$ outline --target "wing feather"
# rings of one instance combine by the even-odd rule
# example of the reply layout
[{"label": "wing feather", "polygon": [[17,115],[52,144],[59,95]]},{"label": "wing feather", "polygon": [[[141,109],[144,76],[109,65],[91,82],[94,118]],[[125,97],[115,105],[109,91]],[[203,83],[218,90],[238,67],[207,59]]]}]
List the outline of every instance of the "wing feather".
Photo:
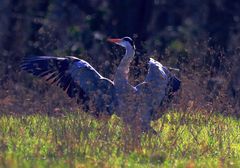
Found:
[{"label": "wing feather", "polygon": [[[115,91],[114,86],[112,81],[108,79],[103,77],[87,62],[83,60],[71,56],[65,57],[43,56],[37,56],[33,57],[25,58],[20,65],[21,69],[38,77],[43,78],[52,83],[50,84],[55,84],[64,90],[70,98],[76,98],[79,103],[89,104],[92,99],[91,106],[93,110],[94,107],[94,115],[98,115],[102,112],[107,112],[107,114],[112,114],[114,110],[114,97]],[[104,95],[108,99],[103,99]],[[89,109],[88,104],[86,109]]]},{"label": "wing feather", "polygon": [[150,57],[148,73],[146,77],[144,82],[136,86],[137,92],[142,98],[145,102],[143,103],[147,103],[152,109],[155,113],[162,106],[163,102],[167,99],[172,98],[172,93],[180,89],[181,81],[169,71],[167,67],[164,66],[159,62]]}]

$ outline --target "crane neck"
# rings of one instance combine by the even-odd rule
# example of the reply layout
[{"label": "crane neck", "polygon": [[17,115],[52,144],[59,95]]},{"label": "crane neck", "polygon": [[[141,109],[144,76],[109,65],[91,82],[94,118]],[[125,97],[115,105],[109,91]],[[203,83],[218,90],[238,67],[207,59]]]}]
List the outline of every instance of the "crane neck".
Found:
[{"label": "crane neck", "polygon": [[133,60],[135,53],[135,51],[133,47],[129,45],[130,46],[126,46],[126,50],[125,54],[120,63],[117,69],[114,81],[115,82],[128,81],[128,77],[129,69],[130,65]]}]

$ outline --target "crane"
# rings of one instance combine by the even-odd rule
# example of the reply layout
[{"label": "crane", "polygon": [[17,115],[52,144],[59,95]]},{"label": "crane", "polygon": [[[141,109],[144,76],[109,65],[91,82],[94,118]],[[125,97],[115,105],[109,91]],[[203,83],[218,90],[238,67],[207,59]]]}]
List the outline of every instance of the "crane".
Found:
[{"label": "crane", "polygon": [[132,125],[133,121],[138,121],[137,124],[143,132],[151,130],[150,122],[151,122],[153,114],[157,112],[165,99],[167,99],[180,89],[181,82],[174,74],[170,72],[168,68],[164,66],[159,62],[152,58],[150,58],[148,65],[148,72],[144,81],[136,86],[132,86],[129,82],[128,78],[130,63],[133,61],[135,53],[135,46],[133,40],[129,37],[122,38],[110,38],[106,40],[125,48],[125,54],[116,70],[113,81],[100,75],[89,63],[81,59],[71,56],[62,57],[48,56],[40,56],[26,57],[20,65],[21,69],[38,77],[44,78],[52,84],[55,84],[64,90],[70,98],[75,98],[78,103],[82,105],[83,110],[95,116],[115,114],[123,119],[124,123]]}]

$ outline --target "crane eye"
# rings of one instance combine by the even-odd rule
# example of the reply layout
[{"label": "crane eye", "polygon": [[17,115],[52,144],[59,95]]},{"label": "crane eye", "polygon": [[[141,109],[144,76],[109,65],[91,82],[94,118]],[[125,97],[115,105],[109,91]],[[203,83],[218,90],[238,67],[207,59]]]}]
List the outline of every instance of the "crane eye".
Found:
[{"label": "crane eye", "polygon": [[135,47],[133,40],[129,37],[124,37],[123,40],[129,42],[131,45],[131,47],[132,45],[134,49]]}]

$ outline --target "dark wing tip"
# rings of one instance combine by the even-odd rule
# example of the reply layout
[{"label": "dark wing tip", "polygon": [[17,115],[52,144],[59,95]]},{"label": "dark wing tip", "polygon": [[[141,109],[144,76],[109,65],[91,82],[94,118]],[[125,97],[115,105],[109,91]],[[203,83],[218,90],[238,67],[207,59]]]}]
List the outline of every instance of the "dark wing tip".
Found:
[{"label": "dark wing tip", "polygon": [[181,81],[176,77],[175,76],[171,77],[170,81],[170,85],[172,89],[170,90],[173,92],[175,92],[179,90],[181,85]]}]

